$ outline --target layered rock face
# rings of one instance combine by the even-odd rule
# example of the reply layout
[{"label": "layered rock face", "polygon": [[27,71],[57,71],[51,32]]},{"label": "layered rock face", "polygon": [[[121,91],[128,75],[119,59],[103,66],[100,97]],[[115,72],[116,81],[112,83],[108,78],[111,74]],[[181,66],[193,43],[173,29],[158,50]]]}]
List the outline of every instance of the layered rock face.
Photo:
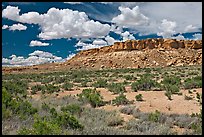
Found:
[{"label": "layered rock face", "polygon": [[158,38],[156,39],[136,40],[128,40],[124,42],[115,42],[114,45],[104,47],[96,49],[92,49],[84,51],[82,51],[76,55],[79,56],[85,56],[95,54],[100,54],[119,51],[123,51],[127,50],[128,51],[137,50],[154,49],[162,49],[166,50],[171,49],[185,48],[196,49],[202,49],[202,40],[184,40],[168,39],[164,39]]}]

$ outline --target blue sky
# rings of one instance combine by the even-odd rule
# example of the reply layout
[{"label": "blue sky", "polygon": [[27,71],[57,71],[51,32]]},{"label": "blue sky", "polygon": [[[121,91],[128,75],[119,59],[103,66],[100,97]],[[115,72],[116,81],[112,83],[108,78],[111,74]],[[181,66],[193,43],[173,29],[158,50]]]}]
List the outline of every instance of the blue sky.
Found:
[{"label": "blue sky", "polygon": [[39,64],[51,62],[62,62],[67,60],[81,50],[95,48],[110,45],[117,41],[124,41],[128,39],[164,38],[187,39],[202,39],[202,2],[135,2],[55,2],[2,2],[2,66],[22,66]]}]

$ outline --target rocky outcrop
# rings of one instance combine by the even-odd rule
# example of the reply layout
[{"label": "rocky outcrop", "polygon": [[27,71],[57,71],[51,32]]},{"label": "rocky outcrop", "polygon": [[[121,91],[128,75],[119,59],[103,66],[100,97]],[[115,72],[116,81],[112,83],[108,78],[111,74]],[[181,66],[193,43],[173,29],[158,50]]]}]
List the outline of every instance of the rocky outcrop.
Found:
[{"label": "rocky outcrop", "polygon": [[186,48],[195,49],[201,49],[202,47],[202,40],[185,40],[167,39],[157,38],[155,39],[137,40],[128,40],[124,42],[116,42],[112,45],[110,46],[100,47],[102,48],[93,49],[82,51],[79,53],[78,53],[76,57],[86,56],[95,54],[95,55],[107,53],[112,52],[123,51],[128,50],[126,51],[138,50],[155,49],[155,48],[160,50],[161,49],[165,49],[163,50],[170,49]]}]

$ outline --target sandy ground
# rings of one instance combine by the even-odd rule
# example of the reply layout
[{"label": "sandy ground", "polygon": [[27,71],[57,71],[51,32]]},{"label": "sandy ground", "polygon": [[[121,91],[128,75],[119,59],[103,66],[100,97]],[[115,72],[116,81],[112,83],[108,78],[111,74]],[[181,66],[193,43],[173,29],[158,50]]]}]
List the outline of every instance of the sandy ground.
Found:
[{"label": "sandy ground", "polygon": [[[143,112],[153,112],[157,110],[161,112],[169,114],[173,113],[182,114],[186,114],[199,113],[202,107],[196,98],[196,93],[202,93],[202,88],[198,88],[200,89],[195,89],[196,91],[191,94],[188,93],[188,90],[181,90],[180,92],[184,93],[181,95],[172,95],[172,100],[170,101],[165,95],[165,91],[144,91],[132,92],[131,93],[130,88],[125,94],[129,101],[134,100],[133,106],[134,105],[138,108]],[[107,89],[103,88],[97,88],[97,91],[100,91],[100,93],[103,97],[105,102],[113,99],[117,96],[119,95],[115,95],[110,92]],[[60,98],[64,96],[71,95],[76,95],[81,93],[84,88],[80,88],[80,89],[70,91],[66,91],[57,93],[57,98]],[[100,109],[111,110],[117,110],[123,106],[118,106],[106,105],[101,107],[100,108]],[[137,101],[135,100],[135,96],[139,94],[143,94],[143,100],[145,101]],[[41,94],[36,94],[31,96],[34,98],[39,99],[40,99]],[[191,100],[186,100],[184,99],[185,95],[193,97],[193,99]],[[129,87],[126,87],[127,90]]]}]

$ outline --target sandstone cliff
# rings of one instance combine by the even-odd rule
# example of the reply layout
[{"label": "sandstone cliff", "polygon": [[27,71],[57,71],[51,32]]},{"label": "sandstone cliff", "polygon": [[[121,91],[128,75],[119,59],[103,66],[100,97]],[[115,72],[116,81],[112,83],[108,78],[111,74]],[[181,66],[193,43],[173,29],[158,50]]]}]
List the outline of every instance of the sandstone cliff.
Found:
[{"label": "sandstone cliff", "polygon": [[167,39],[158,38],[156,39],[137,40],[128,40],[124,42],[115,42],[114,45],[108,46],[103,47],[99,48],[92,49],[79,52],[76,56],[77,57],[92,55],[97,54],[101,54],[113,52],[120,51],[129,51],[136,50],[155,49],[162,49],[167,50],[172,48],[176,49],[181,48],[200,49],[202,49],[202,40],[185,40]]}]

